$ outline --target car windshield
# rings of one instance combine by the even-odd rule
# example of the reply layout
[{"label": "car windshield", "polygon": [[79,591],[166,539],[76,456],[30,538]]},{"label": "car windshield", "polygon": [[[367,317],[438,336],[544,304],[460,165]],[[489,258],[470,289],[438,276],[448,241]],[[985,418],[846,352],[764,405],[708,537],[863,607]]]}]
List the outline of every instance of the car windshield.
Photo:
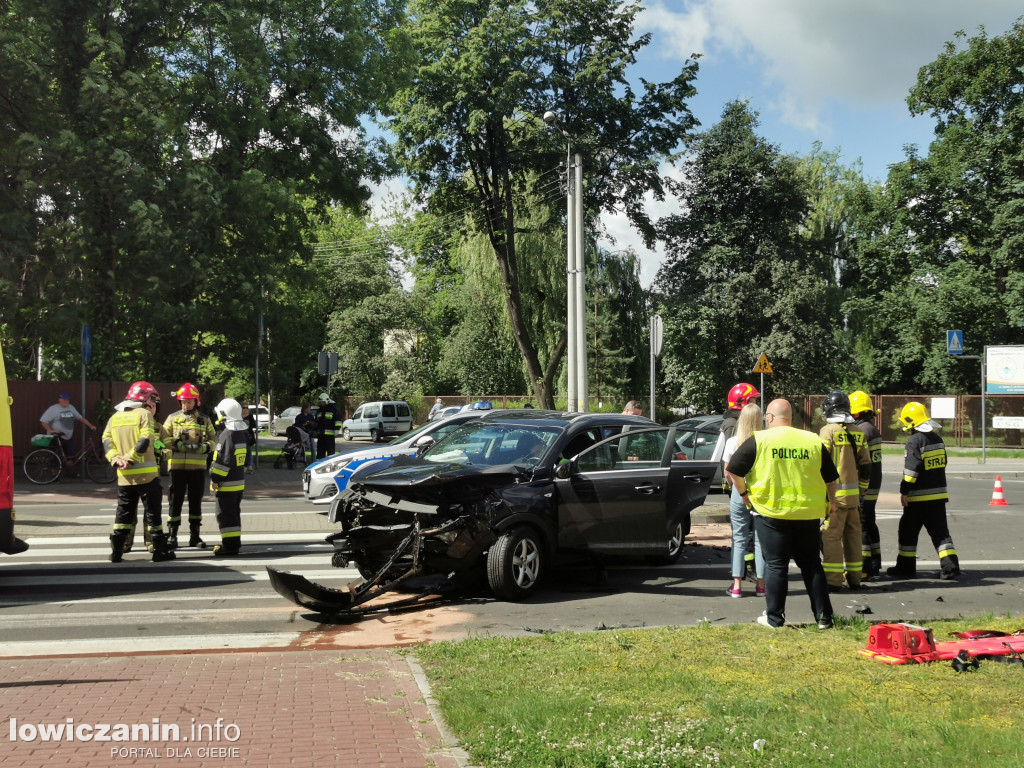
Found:
[{"label": "car windshield", "polygon": [[507,423],[472,422],[455,430],[430,448],[423,456],[424,460],[441,463],[471,464],[475,466],[495,466],[507,464],[535,466],[541,462],[562,432],[558,429]]},{"label": "car windshield", "polygon": [[415,437],[421,433],[429,431],[437,428],[437,420],[424,424],[401,435],[391,440],[389,444],[396,444],[405,442]]}]

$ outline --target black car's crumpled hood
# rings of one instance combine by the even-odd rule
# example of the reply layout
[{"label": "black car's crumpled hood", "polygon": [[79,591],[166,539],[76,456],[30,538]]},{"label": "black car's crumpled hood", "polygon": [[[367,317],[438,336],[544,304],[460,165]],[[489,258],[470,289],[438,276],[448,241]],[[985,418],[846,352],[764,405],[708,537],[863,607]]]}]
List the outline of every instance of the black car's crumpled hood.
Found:
[{"label": "black car's crumpled hood", "polygon": [[439,507],[476,502],[488,497],[495,489],[513,484],[523,475],[523,469],[512,465],[481,467],[471,465],[429,462],[416,457],[398,456],[389,468],[367,475],[351,485],[351,490],[378,504],[418,512],[437,512]]}]

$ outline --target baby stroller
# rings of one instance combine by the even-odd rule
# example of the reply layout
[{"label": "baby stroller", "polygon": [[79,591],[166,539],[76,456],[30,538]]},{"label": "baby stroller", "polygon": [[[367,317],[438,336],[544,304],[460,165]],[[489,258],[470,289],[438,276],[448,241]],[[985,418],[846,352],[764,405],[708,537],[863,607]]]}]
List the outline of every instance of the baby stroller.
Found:
[{"label": "baby stroller", "polygon": [[307,464],[307,451],[311,446],[310,436],[307,430],[291,425],[286,430],[286,442],[278,456],[274,461],[274,469],[280,469],[284,463],[288,469],[293,469],[296,463],[303,467]]}]

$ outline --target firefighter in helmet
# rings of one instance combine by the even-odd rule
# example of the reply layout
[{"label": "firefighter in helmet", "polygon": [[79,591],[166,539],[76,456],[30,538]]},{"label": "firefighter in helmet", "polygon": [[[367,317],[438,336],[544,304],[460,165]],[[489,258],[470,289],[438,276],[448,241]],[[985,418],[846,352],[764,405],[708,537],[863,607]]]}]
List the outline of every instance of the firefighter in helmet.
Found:
[{"label": "firefighter in helmet", "polygon": [[917,543],[922,526],[926,529],[938,553],[940,565],[939,579],[957,579],[960,573],[958,556],[948,529],[946,510],[948,496],[945,471],[947,456],[942,438],[937,433],[941,425],[930,419],[927,409],[919,402],[911,402],[903,407],[899,419],[904,425],[904,431],[912,431],[905,446],[903,477],[900,484],[901,503],[903,510],[898,529],[898,554],[895,566],[888,568],[886,573],[895,578],[916,578]]},{"label": "firefighter in helmet", "polygon": [[248,424],[242,417],[242,407],[235,399],[225,398],[216,407],[217,416],[223,421],[224,428],[219,437],[210,468],[211,488],[215,493],[217,504],[216,516],[222,540],[213,550],[215,556],[233,556],[239,554],[241,539],[240,507],[245,485],[245,470],[249,456]]},{"label": "firefighter in helmet", "polygon": [[880,535],[876,520],[876,505],[882,481],[882,436],[874,423],[875,413],[870,396],[860,389],[849,394],[851,414],[854,419],[851,429],[862,432],[871,460],[871,472],[867,489],[862,493],[860,514],[862,542],[863,580],[869,580],[879,576],[881,568],[881,554]]},{"label": "firefighter in helmet", "polygon": [[216,431],[210,419],[198,410],[200,393],[193,384],[186,382],[177,391],[176,396],[181,406],[180,410],[168,416],[164,424],[167,434],[166,442],[170,448],[168,466],[171,480],[168,495],[168,539],[170,547],[175,550],[178,546],[177,534],[181,523],[181,515],[186,497],[188,502],[189,547],[205,548],[205,543],[200,537],[202,517],[202,498],[205,490],[207,458],[216,445]]},{"label": "firefighter in helmet", "polygon": [[106,459],[116,468],[118,483],[118,503],[111,537],[111,562],[121,562],[128,539],[134,530],[138,504],[141,499],[144,511],[144,523],[152,541],[152,561],[157,562],[175,559],[174,552],[169,549],[167,538],[162,526],[160,505],[162,496],[156,447],[161,431],[155,416],[159,399],[156,389],[149,382],[139,381],[131,385],[121,410],[115,411],[108,421],[102,436]]},{"label": "firefighter in helmet", "polygon": [[853,589],[860,588],[863,566],[862,557],[860,511],[861,493],[867,490],[871,468],[871,458],[862,432],[848,428],[852,421],[850,400],[844,392],[836,390],[827,395],[821,407],[827,423],[818,433],[839,473],[836,495],[836,509],[826,518],[822,532],[823,567],[830,591],[836,592],[842,589],[845,581]]}]

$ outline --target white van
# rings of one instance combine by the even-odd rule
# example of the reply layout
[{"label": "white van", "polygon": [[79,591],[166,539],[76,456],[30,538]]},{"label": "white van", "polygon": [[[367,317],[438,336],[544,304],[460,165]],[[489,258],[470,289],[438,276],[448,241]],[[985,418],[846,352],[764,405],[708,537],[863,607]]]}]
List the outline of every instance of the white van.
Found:
[{"label": "white van", "polygon": [[374,443],[389,436],[395,436],[403,434],[412,428],[411,408],[406,401],[376,401],[361,404],[350,418],[345,420],[342,426],[342,436],[345,441],[350,440],[354,437],[369,437]]}]

